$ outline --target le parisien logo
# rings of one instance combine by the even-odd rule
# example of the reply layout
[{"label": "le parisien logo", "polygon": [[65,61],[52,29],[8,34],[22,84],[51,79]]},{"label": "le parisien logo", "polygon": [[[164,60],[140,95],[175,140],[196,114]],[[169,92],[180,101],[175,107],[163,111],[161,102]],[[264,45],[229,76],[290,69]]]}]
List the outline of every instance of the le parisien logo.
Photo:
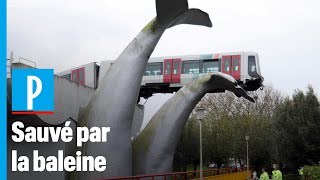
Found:
[{"label": "le parisien logo", "polygon": [[54,114],[54,73],[53,69],[13,69],[12,72],[12,114]]}]

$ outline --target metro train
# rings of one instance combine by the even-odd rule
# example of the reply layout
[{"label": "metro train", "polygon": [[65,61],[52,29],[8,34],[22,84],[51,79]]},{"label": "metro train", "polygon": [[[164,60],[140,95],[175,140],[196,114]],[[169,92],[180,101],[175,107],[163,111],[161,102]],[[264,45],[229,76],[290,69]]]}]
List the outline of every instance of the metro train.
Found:
[{"label": "metro train", "polygon": [[[235,79],[236,79],[239,85],[248,91],[254,91],[263,87],[263,78],[261,74],[258,54],[253,52],[232,52],[230,53],[209,54],[182,56],[175,56],[150,58],[146,67],[142,81],[139,96],[147,99],[155,93],[171,93],[175,92],[192,80],[202,75],[211,73],[220,72],[231,75]],[[112,65],[113,61],[102,61],[101,64],[95,62],[87,64],[58,73],[57,75],[79,84],[88,86],[93,88],[97,88],[100,81],[107,71]]]}]

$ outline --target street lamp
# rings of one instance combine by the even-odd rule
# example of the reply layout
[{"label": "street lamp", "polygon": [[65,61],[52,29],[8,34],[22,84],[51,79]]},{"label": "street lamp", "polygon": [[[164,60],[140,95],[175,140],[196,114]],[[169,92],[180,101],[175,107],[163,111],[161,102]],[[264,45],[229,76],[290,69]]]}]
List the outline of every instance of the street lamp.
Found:
[{"label": "street lamp", "polygon": [[248,152],[249,146],[248,142],[249,140],[249,136],[247,135],[246,134],[245,139],[247,142],[247,167],[248,177],[249,175],[249,157]]},{"label": "street lamp", "polygon": [[204,116],[205,109],[203,108],[197,108],[196,111],[196,117],[199,121],[199,125],[200,131],[199,130],[200,136],[200,179],[202,180],[203,178],[203,174],[202,159],[202,120]]}]

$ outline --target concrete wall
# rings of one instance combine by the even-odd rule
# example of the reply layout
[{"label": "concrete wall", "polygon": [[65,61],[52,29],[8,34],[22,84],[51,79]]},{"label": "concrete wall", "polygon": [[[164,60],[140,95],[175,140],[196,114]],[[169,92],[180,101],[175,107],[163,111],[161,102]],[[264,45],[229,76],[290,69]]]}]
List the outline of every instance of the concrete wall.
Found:
[{"label": "concrete wall", "polygon": [[[58,150],[64,150],[66,155],[73,155],[75,152],[74,144],[61,142],[55,143],[25,143],[27,142],[17,143],[13,142],[11,136],[12,135],[11,128],[12,123],[16,121],[21,121],[27,126],[32,126],[36,127],[43,126],[63,126],[63,123],[68,120],[73,121],[71,126],[75,131],[78,119],[78,115],[81,107],[85,107],[87,105],[94,93],[95,89],[78,84],[57,76],[54,76],[54,102],[55,110],[53,115],[12,115],[11,110],[11,78],[7,79],[7,85],[8,95],[7,100],[8,108],[7,115],[8,113],[7,122],[7,135],[8,149],[7,151],[8,179],[12,179],[17,180],[21,179],[48,180],[53,180],[68,179],[70,173],[62,172],[31,172],[33,171],[25,172],[12,172],[12,159],[11,154],[12,150],[18,150],[18,156],[24,155],[29,157],[31,166],[30,165],[30,170],[32,170],[32,163],[33,150],[39,150],[39,154],[45,157],[50,156],[57,156]],[[137,105],[135,111],[132,124],[132,135],[139,133],[142,124],[144,113],[144,107],[141,105]],[[20,64],[15,66],[15,68],[25,67],[26,68],[30,68],[21,64]]]},{"label": "concrete wall", "polygon": [[[58,125],[64,122],[69,118],[74,119],[72,120],[78,121],[78,116],[80,108],[86,106],[90,100],[93,94],[95,89],[86,86],[80,85],[74,82],[65,79],[55,75],[54,80],[54,115],[36,115],[47,124]],[[8,105],[11,106],[11,78],[7,78],[8,92]],[[28,65],[18,62],[20,63],[13,63],[12,66],[13,69],[18,68],[35,68]],[[11,110],[11,107],[7,108]]]},{"label": "concrete wall", "polygon": [[95,89],[86,86],[80,85],[71,81],[65,79],[55,75],[54,82],[54,107],[55,107],[53,115],[38,115],[43,121],[49,124],[55,125],[60,124],[64,122],[69,118],[74,119],[72,120],[78,121],[78,116],[80,108],[86,106],[90,100],[95,90]]},{"label": "concrete wall", "polygon": [[[54,115],[44,115],[38,114],[37,116],[43,121],[49,125],[58,125],[63,123],[70,118],[77,122],[80,109],[86,107],[94,93],[95,89],[75,83],[58,76],[54,76]],[[143,119],[144,113],[144,107],[141,105],[137,105],[136,107],[133,124],[134,132],[138,132],[140,130]],[[11,110],[11,87],[8,87],[8,99],[7,103],[10,107],[7,108]],[[11,79],[8,79],[8,86],[11,86]]]}]

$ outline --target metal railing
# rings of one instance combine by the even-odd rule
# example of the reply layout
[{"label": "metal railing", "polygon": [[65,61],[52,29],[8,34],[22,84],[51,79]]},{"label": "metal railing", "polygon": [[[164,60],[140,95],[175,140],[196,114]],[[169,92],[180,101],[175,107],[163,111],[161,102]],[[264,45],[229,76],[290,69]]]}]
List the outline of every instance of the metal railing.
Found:
[{"label": "metal railing", "polygon": [[[19,61],[17,62],[22,63],[24,61],[28,61],[26,62],[31,63],[35,66],[33,67],[36,68],[36,62],[30,60],[20,57],[19,56]],[[28,65],[27,63],[26,65]],[[31,67],[32,67],[32,66],[31,65]]]},{"label": "metal railing", "polygon": [[[181,180],[194,179],[199,178],[200,174],[200,173],[199,169],[198,171],[178,172],[171,173],[157,174],[140,175],[136,176],[132,176],[118,177],[113,178],[99,179],[102,180],[126,180],[130,179],[135,180],[146,179],[150,179],[154,180],[155,178],[158,179],[163,178],[161,179],[168,180],[166,179],[173,180]],[[223,169],[215,169],[203,170],[203,177],[206,177],[220,175],[233,173],[241,171],[243,172],[245,170],[241,169],[235,169],[229,168],[225,168]]]},{"label": "metal railing", "polygon": [[12,73],[11,75],[12,67],[13,57],[13,53],[11,50],[10,54],[10,58],[9,59],[5,59],[7,60],[6,63],[6,72],[7,78],[11,78]]},{"label": "metal railing", "polygon": [[[13,52],[11,52],[10,57],[9,59],[6,59],[7,63],[6,66],[6,70],[7,78],[11,78],[12,74],[12,65],[14,60],[13,57]],[[27,67],[36,68],[36,62],[20,57],[19,58],[18,62],[14,62],[16,63],[25,64]],[[31,63],[32,65],[29,64]],[[25,63],[26,62],[28,63]]]},{"label": "metal railing", "polygon": [[6,70],[7,78],[11,78],[12,64],[12,60],[11,59],[7,59]]}]

